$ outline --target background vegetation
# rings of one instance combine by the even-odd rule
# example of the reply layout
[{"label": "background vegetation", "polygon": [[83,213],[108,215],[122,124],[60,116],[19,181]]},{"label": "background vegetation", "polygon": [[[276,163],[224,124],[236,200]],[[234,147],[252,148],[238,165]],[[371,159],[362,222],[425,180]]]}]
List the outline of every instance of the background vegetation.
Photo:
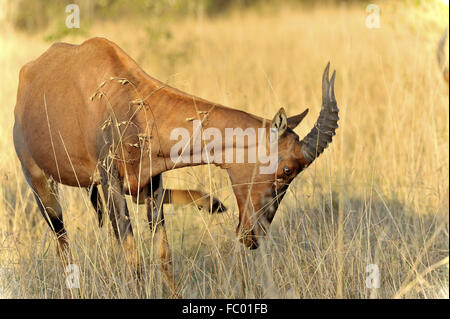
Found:
[{"label": "background vegetation", "polygon": [[[247,251],[236,241],[237,209],[227,176],[214,167],[191,168],[165,173],[163,182],[168,186],[212,190],[230,209],[226,214],[211,216],[190,207],[175,210],[167,206],[167,229],[174,259],[176,277],[183,297],[189,298],[385,298],[398,297],[421,298],[449,298],[448,244],[449,136],[449,111],[448,88],[436,63],[436,45],[448,21],[448,8],[441,1],[380,1],[381,29],[368,29],[365,25],[367,3],[356,1],[319,3],[311,1],[194,1],[168,0],[131,2],[119,0],[79,1],[81,12],[81,28],[76,30],[64,28],[66,1],[0,1],[0,95],[2,103],[0,115],[0,298],[66,297],[65,275],[58,261],[53,237],[39,212],[21,171],[12,143],[13,114],[20,66],[42,54],[54,40],[79,43],[93,36],[105,36],[118,44],[151,75],[171,85],[204,98],[270,118],[283,105],[291,116],[310,107],[310,114],[296,131],[303,137],[312,126],[320,109],[322,71],[328,61],[337,69],[336,93],[341,113],[337,135],[331,147],[307,170],[296,179],[282,203],[264,245],[255,251]],[[142,208],[129,203],[140,249],[145,257],[145,276],[140,284],[129,280],[123,257],[114,240],[109,222],[100,230],[84,190],[61,187],[61,202],[73,252],[81,272],[81,289],[72,292],[74,297],[93,298],[159,298],[169,296],[149,250],[150,236]],[[377,263],[381,276],[380,289],[366,288],[366,266]]]}]

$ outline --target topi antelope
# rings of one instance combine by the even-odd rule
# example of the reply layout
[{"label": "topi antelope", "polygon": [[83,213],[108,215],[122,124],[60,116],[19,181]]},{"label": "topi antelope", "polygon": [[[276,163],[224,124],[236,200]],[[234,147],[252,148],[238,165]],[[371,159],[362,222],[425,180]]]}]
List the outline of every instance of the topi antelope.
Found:
[{"label": "topi antelope", "polygon": [[[176,291],[162,207],[165,198],[161,174],[171,169],[208,163],[201,157],[201,161],[171,161],[170,152],[176,142],[169,137],[174,128],[183,128],[193,135],[192,119],[202,120],[203,129],[214,128],[220,133],[230,128],[259,129],[267,133],[267,137],[275,135],[278,149],[275,170],[269,174],[262,174],[257,168],[261,166],[261,161],[232,163],[218,162],[214,164],[228,172],[239,211],[239,221],[236,232],[241,242],[250,249],[257,248],[273,219],[278,207],[292,180],[318,157],[332,140],[338,125],[338,110],[334,92],[335,71],[329,79],[329,63],[324,70],[322,81],[322,108],[316,123],[308,135],[301,140],[293,130],[305,117],[308,111],[288,118],[282,107],[271,121],[237,110],[206,101],[173,88],[149,76],[117,45],[103,38],[93,38],[79,45],[55,43],[37,59],[27,64],[21,69],[15,110],[14,145],[27,181],[33,190],[39,208],[58,240],[58,252],[65,264],[69,260],[68,240],[58,199],[57,183],[88,189],[98,185],[111,220],[114,233],[123,248],[127,262],[139,270],[139,257],[137,253],[125,198],[128,193],[136,201],[146,203],[149,224],[154,234],[153,243],[161,263],[162,271],[173,293]],[[99,192],[94,190],[91,195],[94,206],[101,202],[98,198]],[[243,145],[232,144],[232,148],[247,150],[247,142]],[[191,147],[188,151],[193,156]]]}]

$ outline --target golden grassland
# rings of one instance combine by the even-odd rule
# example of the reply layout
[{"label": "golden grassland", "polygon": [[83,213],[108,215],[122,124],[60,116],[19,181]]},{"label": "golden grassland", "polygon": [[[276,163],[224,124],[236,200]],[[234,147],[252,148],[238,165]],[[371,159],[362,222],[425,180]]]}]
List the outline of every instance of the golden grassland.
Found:
[{"label": "golden grassland", "polygon": [[[302,138],[312,126],[320,109],[322,72],[328,60],[337,71],[336,92],[341,118],[335,140],[320,158],[293,182],[275,217],[270,234],[258,251],[247,251],[236,239],[237,209],[227,176],[215,167],[188,168],[164,174],[165,186],[185,187],[214,192],[231,209],[222,215],[208,215],[192,207],[173,209],[166,205],[166,225],[173,256],[176,278],[182,297],[191,298],[403,298],[449,298],[449,270],[448,265],[449,113],[448,86],[443,80],[436,63],[436,44],[448,20],[448,12],[431,2],[421,7],[407,7],[382,1],[381,29],[367,29],[364,23],[366,13],[363,6],[318,7],[306,9],[291,7],[234,13],[213,19],[197,17],[159,25],[151,20],[95,23],[83,37],[66,37],[65,41],[79,43],[90,36],[104,36],[116,42],[151,75],[171,85],[204,98],[269,118],[283,105],[290,116],[310,108],[308,116],[296,131]],[[42,35],[26,36],[3,26],[0,35],[0,134],[0,298],[60,298],[66,296],[65,275],[57,257],[54,238],[39,212],[21,171],[12,143],[13,114],[20,66],[39,56],[48,46]],[[129,201],[130,210],[139,248],[144,257],[145,276],[139,283],[129,279],[123,256],[113,237],[110,223],[100,230],[85,191],[77,188],[61,187],[61,203],[74,257],[80,269],[80,288],[72,291],[74,298],[164,298],[169,296],[160,272],[151,256],[151,235],[145,223],[145,211]],[[381,280],[379,289],[366,288],[366,266],[378,264]],[[169,31],[171,36],[154,37],[154,32],[161,29]]]}]

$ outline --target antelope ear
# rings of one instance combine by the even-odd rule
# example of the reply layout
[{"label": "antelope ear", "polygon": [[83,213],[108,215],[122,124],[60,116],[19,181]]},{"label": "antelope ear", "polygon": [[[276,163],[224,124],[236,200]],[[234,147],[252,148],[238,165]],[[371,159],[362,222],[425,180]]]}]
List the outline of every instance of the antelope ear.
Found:
[{"label": "antelope ear", "polygon": [[298,125],[305,117],[308,113],[309,109],[306,109],[305,111],[300,114],[290,117],[287,120],[287,125],[291,130],[295,129]]},{"label": "antelope ear", "polygon": [[271,130],[276,130],[278,133],[278,137],[281,137],[285,132],[288,126],[288,121],[284,108],[280,108],[280,109],[276,114],[273,119],[271,123]]}]

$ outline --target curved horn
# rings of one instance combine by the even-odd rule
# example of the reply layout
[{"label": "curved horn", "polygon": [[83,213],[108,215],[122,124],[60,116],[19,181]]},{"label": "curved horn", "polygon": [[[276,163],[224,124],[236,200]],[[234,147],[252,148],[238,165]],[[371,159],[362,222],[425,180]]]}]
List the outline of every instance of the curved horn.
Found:
[{"label": "curved horn", "polygon": [[313,128],[301,142],[302,144],[302,154],[308,162],[310,164],[320,155],[332,140],[332,138],[335,134],[335,130],[339,127],[337,123],[339,119],[338,114],[339,110],[337,107],[337,103],[335,99],[334,90],[335,70],[333,73],[329,81],[329,68],[330,64],[329,61],[323,73],[322,84],[322,107],[318,118]]}]

